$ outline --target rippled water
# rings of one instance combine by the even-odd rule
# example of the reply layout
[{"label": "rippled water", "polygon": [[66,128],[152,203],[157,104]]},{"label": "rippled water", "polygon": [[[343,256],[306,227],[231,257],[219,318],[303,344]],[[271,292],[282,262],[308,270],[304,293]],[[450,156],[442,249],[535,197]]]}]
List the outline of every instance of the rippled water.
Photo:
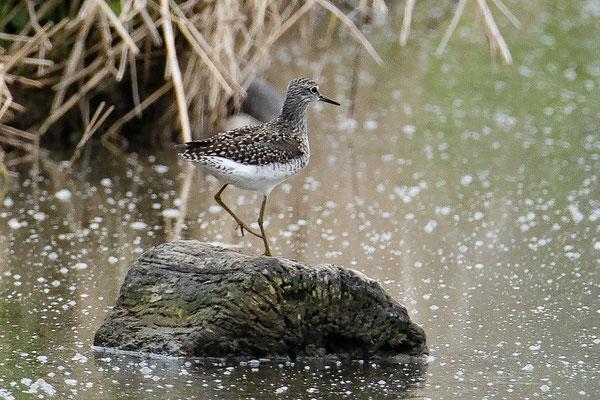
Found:
[{"label": "rippled water", "polygon": [[[539,2],[524,10],[509,2],[523,24],[520,32],[503,25],[515,62],[510,66],[491,66],[485,44],[475,39],[481,27],[471,21],[460,26],[442,57],[432,55],[448,20],[417,16],[414,34],[406,49],[397,49],[397,27],[375,27],[370,35],[387,64],[379,67],[362,58],[356,116],[349,118],[344,109],[317,104],[310,113],[311,163],[300,175],[277,188],[268,200],[267,218],[273,253],[312,263],[331,262],[355,268],[378,280],[392,295],[407,305],[413,319],[425,327],[433,360],[428,365],[390,366],[358,361],[350,363],[202,362],[94,352],[91,347],[93,335],[116,299],[123,277],[135,259],[150,246],[179,237],[226,243],[252,255],[262,253],[261,240],[240,237],[229,217],[211,199],[220,186],[215,180],[179,162],[171,149],[119,158],[93,148],[71,169],[57,155],[41,162],[38,176],[26,169],[0,191],[0,398],[24,398],[26,393],[59,398],[411,398],[599,398],[600,365],[600,185],[600,41],[600,3],[591,1]],[[319,76],[322,93],[348,105],[354,46],[332,47],[321,60],[310,41],[286,41],[274,51],[275,61],[266,77],[282,91],[288,80],[298,75]],[[248,222],[256,218],[261,199],[256,194],[230,188],[223,196]]]}]

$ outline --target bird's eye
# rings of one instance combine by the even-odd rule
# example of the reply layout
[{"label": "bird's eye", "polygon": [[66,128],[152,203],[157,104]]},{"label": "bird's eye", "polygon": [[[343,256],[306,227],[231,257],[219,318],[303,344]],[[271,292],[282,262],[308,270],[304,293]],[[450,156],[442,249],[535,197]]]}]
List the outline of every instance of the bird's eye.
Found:
[{"label": "bird's eye", "polygon": [[317,87],[311,87],[310,91],[312,92],[310,93],[317,94],[318,90]]}]

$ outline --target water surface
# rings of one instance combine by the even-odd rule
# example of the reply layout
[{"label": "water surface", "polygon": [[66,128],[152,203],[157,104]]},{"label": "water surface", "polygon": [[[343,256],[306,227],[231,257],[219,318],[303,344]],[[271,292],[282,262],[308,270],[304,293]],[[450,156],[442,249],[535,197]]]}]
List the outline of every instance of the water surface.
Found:
[{"label": "water surface", "polygon": [[[212,201],[219,183],[177,160],[170,148],[118,158],[92,147],[72,169],[60,160],[71,155],[57,155],[41,162],[39,175],[26,168],[0,194],[0,398],[25,398],[27,393],[56,398],[404,398],[598,398],[600,327],[600,188],[600,42],[600,4],[593,0],[533,2],[527,6],[508,2],[524,26],[518,31],[501,23],[515,60],[513,66],[492,65],[477,22],[462,23],[441,58],[433,55],[448,20],[444,12],[418,16],[408,48],[397,48],[398,25],[370,27],[370,37],[386,62],[382,67],[362,58],[355,116],[349,117],[344,109],[318,104],[309,112],[312,159],[305,172],[278,187],[269,198],[267,222],[274,254],[313,263],[330,262],[357,269],[380,282],[396,298],[406,304],[413,319],[425,327],[433,360],[427,365],[390,366],[370,362],[334,363],[283,363],[259,361],[241,364],[141,357],[94,352],[91,347],[94,333],[114,303],[124,276],[134,260],[150,246],[178,237],[230,244],[251,255],[263,252],[260,240],[239,235],[232,220]],[[332,44],[322,57],[313,47],[324,43],[288,37],[274,52],[274,61],[265,77],[281,90],[295,76],[318,77],[322,93],[347,105],[355,46]],[[223,196],[248,222],[256,218],[261,200],[258,195],[231,188]]]}]

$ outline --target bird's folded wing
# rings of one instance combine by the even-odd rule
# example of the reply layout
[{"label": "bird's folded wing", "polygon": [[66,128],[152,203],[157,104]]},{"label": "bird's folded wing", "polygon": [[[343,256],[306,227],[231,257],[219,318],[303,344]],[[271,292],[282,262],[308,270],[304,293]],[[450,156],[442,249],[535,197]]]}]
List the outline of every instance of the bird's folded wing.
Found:
[{"label": "bird's folded wing", "polygon": [[221,133],[206,139],[186,143],[184,151],[180,155],[184,158],[191,161],[199,161],[202,156],[215,156],[227,158],[248,165],[263,165],[278,162],[284,162],[301,156],[300,141],[292,137],[277,134],[263,125],[256,125],[243,127],[238,129]]}]

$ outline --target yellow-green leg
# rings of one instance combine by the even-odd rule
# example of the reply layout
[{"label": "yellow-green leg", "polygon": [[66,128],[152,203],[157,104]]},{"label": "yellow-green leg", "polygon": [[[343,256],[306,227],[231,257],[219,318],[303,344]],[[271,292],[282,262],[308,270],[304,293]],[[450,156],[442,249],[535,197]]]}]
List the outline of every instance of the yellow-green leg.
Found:
[{"label": "yellow-green leg", "polygon": [[266,205],[267,197],[266,195],[265,195],[262,203],[258,220],[258,224],[260,228],[265,249],[265,251],[264,255],[269,256],[271,256],[271,254],[269,246],[268,241],[263,225],[264,214]]},{"label": "yellow-green leg", "polygon": [[[265,239],[262,236],[251,229],[223,202],[221,198],[222,193],[229,184],[224,184],[220,190],[216,194],[214,197],[217,203],[231,216],[232,216],[240,228],[240,231],[243,237],[244,235],[244,230],[257,237]],[[261,229],[262,231],[262,226]]]}]

